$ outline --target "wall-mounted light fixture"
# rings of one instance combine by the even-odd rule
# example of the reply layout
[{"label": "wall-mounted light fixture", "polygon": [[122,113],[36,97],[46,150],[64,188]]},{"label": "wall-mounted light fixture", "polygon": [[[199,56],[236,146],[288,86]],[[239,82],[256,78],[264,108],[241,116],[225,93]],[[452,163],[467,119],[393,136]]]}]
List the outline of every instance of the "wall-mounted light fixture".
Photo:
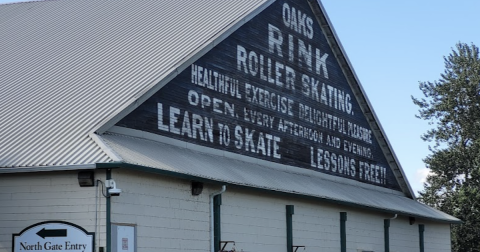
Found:
[{"label": "wall-mounted light fixture", "polygon": [[203,184],[202,182],[192,181],[191,182],[191,193],[192,195],[197,196],[201,194],[203,190]]},{"label": "wall-mounted light fixture", "polygon": [[94,186],[94,172],[93,170],[89,170],[87,171],[79,171],[78,174],[78,182],[80,187],[90,187]]},{"label": "wall-mounted light fixture", "polygon": [[409,217],[409,224],[412,225],[415,223],[416,219],[415,217]]}]

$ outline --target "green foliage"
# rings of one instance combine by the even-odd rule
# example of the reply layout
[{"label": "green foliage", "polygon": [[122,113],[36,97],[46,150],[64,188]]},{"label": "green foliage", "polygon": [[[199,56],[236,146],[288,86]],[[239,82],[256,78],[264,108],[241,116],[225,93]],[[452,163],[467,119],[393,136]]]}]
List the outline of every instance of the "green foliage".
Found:
[{"label": "green foliage", "polygon": [[445,70],[438,81],[430,82],[421,82],[419,86],[425,97],[421,99],[412,97],[414,103],[419,106],[419,113],[417,117],[428,121],[433,127],[422,136],[423,140],[433,142],[434,146],[430,148],[431,154],[424,159],[426,166],[431,170],[419,199],[427,204],[452,215],[462,220],[464,224],[452,226],[452,243],[453,251],[463,252],[480,251],[480,66],[479,49],[474,45],[458,43],[450,55],[444,57],[445,65]]}]

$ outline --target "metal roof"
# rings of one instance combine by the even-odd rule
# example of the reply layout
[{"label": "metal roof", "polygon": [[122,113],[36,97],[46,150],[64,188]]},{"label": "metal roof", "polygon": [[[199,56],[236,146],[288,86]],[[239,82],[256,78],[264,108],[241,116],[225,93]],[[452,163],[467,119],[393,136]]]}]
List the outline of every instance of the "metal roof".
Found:
[{"label": "metal roof", "polygon": [[102,134],[102,139],[121,157],[124,163],[154,168],[164,171],[231,184],[312,197],[345,204],[364,207],[391,213],[453,223],[461,222],[458,219],[393,191],[385,190],[373,190],[368,186],[358,182],[345,183],[339,180],[329,179],[317,172],[302,172],[303,168],[287,169],[277,164],[277,168],[269,167],[232,158],[193,150],[172,145],[144,139],[112,133]]},{"label": "metal roof", "polygon": [[134,107],[162,86],[158,83],[167,81],[190,61],[198,57],[243,22],[266,6],[267,0],[218,1],[214,0],[193,1],[189,0],[122,0],[112,1],[79,0],[75,1],[56,1],[34,2],[0,5],[0,168],[76,165],[110,161],[114,160],[89,135],[103,126],[108,128],[112,119],[120,117],[126,108]]}]

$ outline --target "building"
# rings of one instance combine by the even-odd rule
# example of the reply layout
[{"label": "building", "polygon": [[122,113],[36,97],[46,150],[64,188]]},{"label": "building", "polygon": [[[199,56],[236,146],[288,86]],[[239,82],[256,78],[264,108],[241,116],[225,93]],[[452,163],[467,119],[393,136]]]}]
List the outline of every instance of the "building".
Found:
[{"label": "building", "polygon": [[79,0],[34,2],[0,5],[0,135],[0,251],[159,251],[355,251],[450,251],[450,226],[460,220],[415,201],[414,194],[320,2],[313,0],[249,0],[239,1],[189,0],[97,1]]}]

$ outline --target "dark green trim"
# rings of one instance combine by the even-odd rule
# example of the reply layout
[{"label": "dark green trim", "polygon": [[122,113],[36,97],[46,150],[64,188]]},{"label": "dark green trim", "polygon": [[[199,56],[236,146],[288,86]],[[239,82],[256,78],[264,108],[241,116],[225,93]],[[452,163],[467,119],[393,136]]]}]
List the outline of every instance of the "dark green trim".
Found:
[{"label": "dark green trim", "polygon": [[164,170],[157,168],[143,166],[126,163],[118,162],[113,162],[111,163],[97,163],[96,166],[97,169],[107,169],[124,168],[139,171],[157,174],[172,177],[189,180],[194,180],[199,182],[216,184],[225,185],[229,185],[226,183],[214,180],[186,174],[175,172]]},{"label": "dark green trim", "polygon": [[422,224],[420,224],[418,225],[419,229],[419,244],[420,252],[424,252],[424,236],[425,226]]},{"label": "dark green trim", "polygon": [[286,205],[286,227],[287,237],[286,235],[287,241],[287,252],[293,252],[293,219],[294,209],[294,205]]},{"label": "dark green trim", "polygon": [[213,202],[214,206],[214,213],[213,211],[214,217],[214,247],[215,251],[220,251],[221,231],[221,209],[222,199],[221,194],[214,196]]},{"label": "dark green trim", "polygon": [[390,252],[389,237],[389,231],[390,223],[390,219],[384,219],[384,243],[385,249],[384,247],[385,252]]},{"label": "dark green trim", "polygon": [[[108,252],[111,252],[111,199],[112,198],[108,197],[106,199],[106,249],[107,247],[106,251]],[[108,169],[106,171],[106,180],[112,179],[111,178],[111,171],[112,170]],[[107,189],[106,189],[107,191],[109,190]]]},{"label": "dark green trim", "polygon": [[455,224],[460,224],[464,222],[460,221],[449,221],[442,219],[431,218],[395,210],[390,210],[366,206],[349,202],[323,198],[307,195],[302,195],[290,192],[285,192],[268,189],[242,185],[238,185],[220,181],[209,179],[202,177],[164,170],[157,168],[143,166],[120,162],[113,162],[109,163],[96,163],[96,169],[107,169],[122,168],[145,172],[168,176],[176,178],[191,180],[207,183],[222,185],[227,185],[231,187],[234,187],[251,189],[263,192],[267,192],[282,196],[285,195],[292,196],[301,199],[315,200],[317,201],[335,204],[368,210],[377,211],[381,213],[395,214],[420,218],[426,220],[431,220],[442,223]]},{"label": "dark green trim", "polygon": [[345,212],[340,212],[340,240],[341,252],[346,252],[346,229],[347,213]]}]

